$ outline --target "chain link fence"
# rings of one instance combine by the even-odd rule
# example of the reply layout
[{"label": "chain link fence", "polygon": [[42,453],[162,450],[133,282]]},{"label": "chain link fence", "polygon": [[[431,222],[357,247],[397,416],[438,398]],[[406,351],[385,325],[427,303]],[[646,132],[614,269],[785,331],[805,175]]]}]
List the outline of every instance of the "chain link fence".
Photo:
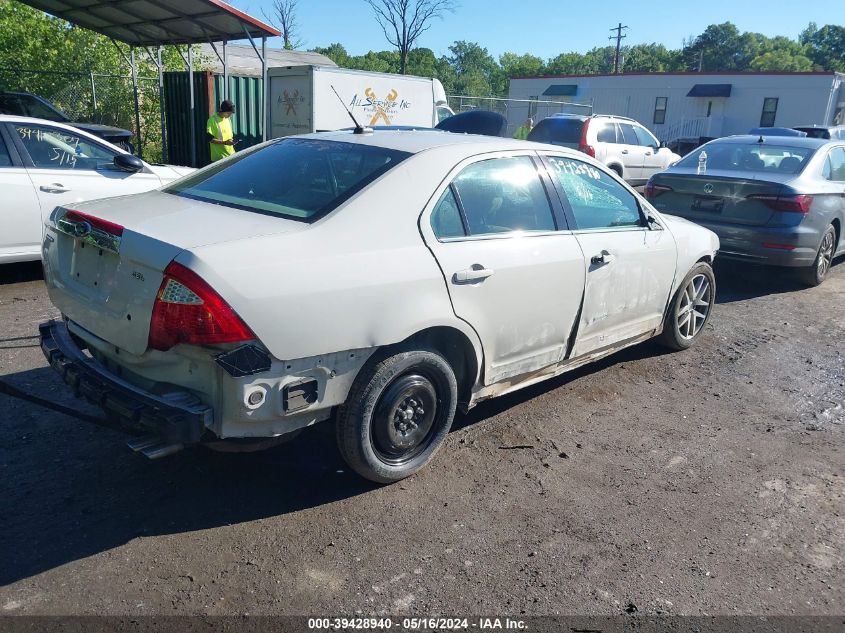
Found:
[{"label": "chain link fence", "polygon": [[530,117],[536,122],[551,115],[561,113],[592,115],[593,107],[591,103],[587,104],[570,102],[528,99],[513,99],[490,97],[476,97],[461,95],[451,95],[447,97],[450,108],[456,113],[476,109],[493,111],[501,114],[506,118],[508,123],[507,132],[509,136]]},{"label": "chain link fence", "polygon": [[[141,134],[140,145],[137,135],[134,111],[134,98],[131,76],[114,75],[94,73],[40,71],[0,68],[0,92],[22,92],[34,94],[48,101],[61,111],[72,121],[102,124],[132,131],[132,143],[136,150],[142,149],[144,159],[150,162],[159,162],[162,157],[162,135],[160,113],[160,92],[157,77],[138,77],[138,94]],[[48,116],[49,111],[39,109],[25,113],[30,116],[57,120],[55,116]]]}]

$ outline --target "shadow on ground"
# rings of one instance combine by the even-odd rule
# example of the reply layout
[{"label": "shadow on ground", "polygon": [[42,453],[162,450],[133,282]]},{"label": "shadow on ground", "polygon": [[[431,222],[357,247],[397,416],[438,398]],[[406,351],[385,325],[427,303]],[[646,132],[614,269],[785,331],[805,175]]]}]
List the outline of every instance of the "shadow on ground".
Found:
[{"label": "shadow on ground", "polygon": [[[806,291],[809,287],[799,279],[796,269],[777,267],[770,267],[736,263],[727,261],[721,261],[717,258],[714,269],[717,283],[717,291],[716,302],[721,304],[745,300],[767,295]],[[845,267],[845,258],[841,258],[834,264],[831,274],[835,272],[837,268]]]},{"label": "shadow on ground", "polygon": [[0,265],[0,285],[31,281],[43,279],[43,270],[40,260],[33,262],[26,262]]},{"label": "shadow on ground", "polygon": [[[147,536],[187,532],[272,517],[341,500],[374,490],[377,486],[358,477],[345,466],[335,445],[333,423],[327,422],[308,429],[291,442],[266,451],[240,454],[217,453],[198,447],[158,461],[150,461],[128,451],[125,436],[10,397],[0,396],[0,406],[7,414],[0,430],[0,467],[8,493],[0,496],[0,549],[8,554],[0,567],[0,584],[7,584]],[[614,364],[664,353],[656,344],[639,345],[591,365],[518,392],[482,404],[467,415],[458,414],[452,429],[478,424],[537,395]],[[91,413],[94,409],[67,396],[66,389],[50,369],[42,368],[3,377],[13,385],[40,397],[53,397],[63,404]]]}]

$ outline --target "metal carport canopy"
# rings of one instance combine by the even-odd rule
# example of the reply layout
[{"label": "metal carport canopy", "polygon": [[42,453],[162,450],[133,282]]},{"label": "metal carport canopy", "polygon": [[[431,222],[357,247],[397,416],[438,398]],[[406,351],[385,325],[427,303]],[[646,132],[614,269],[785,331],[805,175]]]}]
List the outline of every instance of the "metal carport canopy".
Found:
[{"label": "metal carport canopy", "polygon": [[254,38],[280,36],[279,31],[219,0],[24,0],[24,3],[83,27],[133,46],[154,46],[172,44],[191,44],[243,39],[247,36]]},{"label": "metal carport canopy", "polygon": [[[228,76],[226,60],[226,41],[248,38],[262,64],[262,88],[266,96],[266,38],[280,35],[279,31],[220,0],[21,0],[24,3],[84,28],[129,45],[131,58],[127,59],[132,71],[138,153],[142,156],[137,78],[137,66],[135,62],[134,47],[158,47],[158,59],[149,58],[158,66],[160,95],[163,99],[163,69],[160,46],[187,44],[187,56],[182,58],[188,67],[191,108],[192,166],[196,166],[195,151],[194,107],[192,53],[190,44],[223,42],[222,56],[214,49],[224,67],[224,96],[228,98]],[[167,159],[163,102],[161,111],[163,159]],[[261,53],[255,43],[254,38],[260,38],[262,43]],[[262,121],[263,135],[266,141],[266,121]],[[262,120],[265,106],[262,102]]]}]

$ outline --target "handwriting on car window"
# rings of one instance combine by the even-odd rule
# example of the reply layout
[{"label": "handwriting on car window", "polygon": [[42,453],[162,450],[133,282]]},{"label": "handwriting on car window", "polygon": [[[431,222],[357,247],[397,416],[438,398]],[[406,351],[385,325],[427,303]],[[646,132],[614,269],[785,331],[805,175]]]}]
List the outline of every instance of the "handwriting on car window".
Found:
[{"label": "handwriting on car window", "polygon": [[566,173],[576,175],[586,176],[595,180],[601,180],[601,172],[594,167],[578,161],[555,158],[551,158],[551,162],[558,174]]},{"label": "handwriting on car window", "polygon": [[75,168],[77,161],[77,157],[82,154],[80,144],[80,138],[72,135],[64,134],[54,131],[49,131],[39,128],[33,128],[22,126],[15,129],[23,141],[47,143],[49,146],[48,160],[60,167],[66,167]]}]

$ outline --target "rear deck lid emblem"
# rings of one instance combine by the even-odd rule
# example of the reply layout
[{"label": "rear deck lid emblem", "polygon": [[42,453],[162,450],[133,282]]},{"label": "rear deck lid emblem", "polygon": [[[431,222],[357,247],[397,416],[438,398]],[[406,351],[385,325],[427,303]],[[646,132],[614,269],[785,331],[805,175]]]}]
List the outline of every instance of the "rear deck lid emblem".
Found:
[{"label": "rear deck lid emblem", "polygon": [[710,183],[706,183],[703,188],[704,193],[707,194],[712,194],[714,190],[714,186]]}]

